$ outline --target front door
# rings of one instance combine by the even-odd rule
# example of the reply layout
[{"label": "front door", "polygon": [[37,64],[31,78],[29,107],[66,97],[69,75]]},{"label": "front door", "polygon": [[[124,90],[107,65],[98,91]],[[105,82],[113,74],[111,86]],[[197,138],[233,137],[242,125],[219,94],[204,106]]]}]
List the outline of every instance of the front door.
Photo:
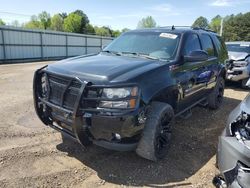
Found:
[{"label": "front door", "polygon": [[[208,61],[199,61],[195,62],[183,62],[175,69],[174,74],[177,84],[178,84],[180,93],[179,94],[179,99],[178,112],[182,111],[201,99],[205,96],[205,90],[208,81],[212,75],[207,66]],[[201,44],[199,38],[197,34],[190,34],[186,40],[182,54],[183,56],[189,54],[193,51],[198,50],[202,50]]]}]

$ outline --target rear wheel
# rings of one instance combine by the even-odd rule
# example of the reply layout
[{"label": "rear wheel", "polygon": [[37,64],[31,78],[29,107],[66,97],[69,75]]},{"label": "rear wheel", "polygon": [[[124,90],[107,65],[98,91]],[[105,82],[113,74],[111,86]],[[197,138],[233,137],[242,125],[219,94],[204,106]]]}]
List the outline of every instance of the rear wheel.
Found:
[{"label": "rear wheel", "polygon": [[156,161],[160,159],[164,158],[168,151],[170,146],[171,136],[171,130],[174,117],[174,113],[173,108],[169,105],[165,103],[159,102],[152,102],[146,115],[147,117],[143,134],[141,139],[136,150],[136,153],[140,156],[149,160]]},{"label": "rear wheel", "polygon": [[221,105],[223,101],[224,91],[225,86],[225,82],[223,77],[218,77],[216,85],[211,94],[209,95],[208,100],[208,107],[211,109],[218,109]]}]

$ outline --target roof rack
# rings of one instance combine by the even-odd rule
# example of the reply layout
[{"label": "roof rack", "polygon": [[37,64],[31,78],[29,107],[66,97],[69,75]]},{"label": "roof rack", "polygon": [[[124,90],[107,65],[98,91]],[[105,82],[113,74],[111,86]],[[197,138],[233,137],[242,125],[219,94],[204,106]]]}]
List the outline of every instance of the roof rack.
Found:
[{"label": "roof rack", "polygon": [[216,33],[216,32],[210,29],[206,29],[201,27],[192,27],[193,30],[204,30],[204,31]]},{"label": "roof rack", "polygon": [[170,26],[163,26],[159,28],[171,28],[173,30],[176,28],[191,28],[191,26],[177,26],[174,25]]},{"label": "roof rack", "polygon": [[201,27],[185,26],[177,26],[174,25],[170,26],[164,26],[159,28],[171,28],[173,30],[176,28],[189,28],[195,30],[203,30],[204,31],[216,33],[216,32],[210,29],[206,29]]}]

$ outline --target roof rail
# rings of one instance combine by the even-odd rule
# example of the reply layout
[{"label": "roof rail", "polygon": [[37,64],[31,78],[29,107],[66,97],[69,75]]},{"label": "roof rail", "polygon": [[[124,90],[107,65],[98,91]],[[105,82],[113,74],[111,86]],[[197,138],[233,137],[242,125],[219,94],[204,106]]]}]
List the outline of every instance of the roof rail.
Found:
[{"label": "roof rail", "polygon": [[206,29],[201,27],[192,27],[193,30],[204,30],[204,31],[216,33],[216,32],[210,29]]},{"label": "roof rail", "polygon": [[186,26],[177,26],[174,25],[170,26],[163,26],[158,28],[171,28],[173,30],[176,28],[189,28],[195,30],[203,30],[204,31],[216,33],[216,32],[210,29],[208,29],[200,27]]},{"label": "roof rail", "polygon": [[174,25],[170,26],[163,26],[158,28],[171,28],[173,30],[176,28],[191,28],[191,26],[177,26]]}]

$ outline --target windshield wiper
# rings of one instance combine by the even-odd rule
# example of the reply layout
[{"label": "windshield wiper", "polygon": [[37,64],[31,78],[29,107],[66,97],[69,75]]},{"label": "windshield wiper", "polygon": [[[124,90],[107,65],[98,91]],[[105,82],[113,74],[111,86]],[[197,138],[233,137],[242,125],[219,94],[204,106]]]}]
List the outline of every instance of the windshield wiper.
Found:
[{"label": "windshield wiper", "polygon": [[130,54],[136,56],[143,57],[149,59],[155,60],[159,60],[159,58],[151,56],[149,54],[134,52],[121,52],[121,54]]},{"label": "windshield wiper", "polygon": [[105,51],[100,51],[103,52],[113,54],[119,56],[123,55],[119,52],[107,50],[103,50]]}]

